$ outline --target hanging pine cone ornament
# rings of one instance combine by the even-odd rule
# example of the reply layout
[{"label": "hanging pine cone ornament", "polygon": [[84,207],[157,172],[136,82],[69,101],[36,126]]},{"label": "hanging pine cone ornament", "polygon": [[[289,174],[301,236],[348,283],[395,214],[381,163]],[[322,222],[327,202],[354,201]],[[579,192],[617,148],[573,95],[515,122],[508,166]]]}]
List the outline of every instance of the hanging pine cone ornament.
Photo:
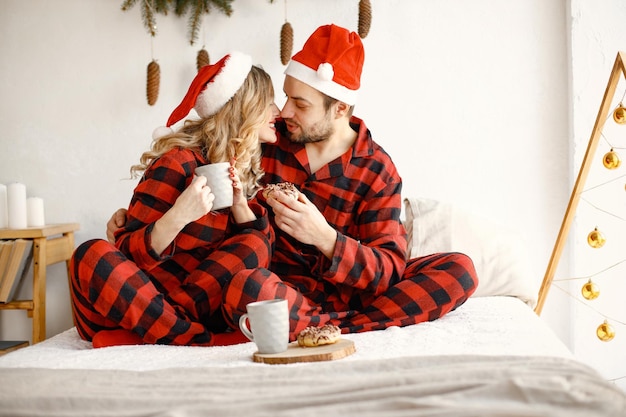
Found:
[{"label": "hanging pine cone ornament", "polygon": [[147,70],[147,98],[148,104],[152,106],[156,103],[158,96],[159,92],[160,74],[160,68],[157,62],[154,60],[149,63]]},{"label": "hanging pine cone ornament", "polygon": [[209,64],[210,63],[209,59],[209,55],[207,51],[203,48],[198,52],[197,57],[197,69],[198,71],[204,66]]},{"label": "hanging pine cone ornament", "polygon": [[291,25],[289,22],[285,22],[281,28],[280,41],[280,52],[281,62],[284,66],[288,63],[291,58],[293,45],[293,30]]},{"label": "hanging pine cone ornament", "polygon": [[358,31],[358,33],[361,38],[365,38],[368,34],[370,29],[372,17],[372,11],[371,4],[370,0],[360,0],[359,5]]}]

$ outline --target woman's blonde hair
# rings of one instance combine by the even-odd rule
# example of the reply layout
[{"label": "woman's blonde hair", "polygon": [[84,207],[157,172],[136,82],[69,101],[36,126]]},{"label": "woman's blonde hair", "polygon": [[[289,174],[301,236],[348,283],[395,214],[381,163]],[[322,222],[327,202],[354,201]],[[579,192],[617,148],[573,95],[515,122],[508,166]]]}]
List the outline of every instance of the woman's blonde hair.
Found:
[{"label": "woman's blonde hair", "polygon": [[259,130],[267,121],[268,108],[274,100],[274,92],[270,76],[261,68],[252,66],[251,70],[236,94],[214,115],[198,120],[186,120],[181,128],[176,132],[156,139],[152,142],[151,149],[142,154],[139,164],[131,166],[131,176],[135,178],[149,167],[151,163],[175,147],[199,149],[210,163],[229,162],[232,157],[236,157],[235,167],[238,172],[243,188],[244,194],[250,199],[260,188],[259,182],[264,173],[261,167],[261,149],[259,141]]}]

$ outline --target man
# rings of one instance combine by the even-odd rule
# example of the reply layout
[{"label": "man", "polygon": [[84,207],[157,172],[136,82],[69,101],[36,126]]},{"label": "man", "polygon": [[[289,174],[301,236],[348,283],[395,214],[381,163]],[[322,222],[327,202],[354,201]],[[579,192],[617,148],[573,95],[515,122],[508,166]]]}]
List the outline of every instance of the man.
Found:
[{"label": "man", "polygon": [[389,155],[374,142],[364,123],[352,115],[364,60],[364,50],[359,35],[332,24],[317,29],[287,66],[283,88],[287,100],[281,112],[283,123],[278,124],[279,138],[275,144],[263,144],[264,183],[292,182],[301,192],[297,202],[282,193],[273,193],[266,203],[273,209],[274,216],[269,215],[277,235],[270,269],[243,270],[237,273],[225,289],[224,306],[227,314],[236,324],[247,303],[261,299],[284,298],[289,299],[292,337],[309,325],[336,324],[345,332],[357,332],[411,324],[438,318],[462,304],[476,288],[477,280],[472,261],[463,254],[436,254],[406,262],[406,233],[400,221],[402,181]]},{"label": "man", "polygon": [[[278,142],[264,145],[262,165],[265,171],[264,183],[292,182],[301,192],[297,201],[282,193],[274,193],[266,200],[259,192],[257,199],[274,211],[270,217],[276,236],[274,251],[269,268],[248,269],[236,273],[224,289],[223,308],[231,326],[235,325],[249,303],[258,300],[280,298],[289,300],[291,335],[293,340],[306,326],[320,326],[327,323],[339,326],[344,333],[382,329],[392,326],[403,326],[436,319],[462,304],[476,289],[477,279],[472,261],[465,255],[457,253],[440,253],[406,261],[407,235],[400,221],[402,181],[390,157],[372,138],[363,121],[352,116],[364,60],[363,46],[358,35],[335,25],[327,25],[317,29],[288,65],[283,87],[287,100],[281,112],[282,122],[277,122]],[[108,234],[114,229],[115,214],[108,224]]]}]

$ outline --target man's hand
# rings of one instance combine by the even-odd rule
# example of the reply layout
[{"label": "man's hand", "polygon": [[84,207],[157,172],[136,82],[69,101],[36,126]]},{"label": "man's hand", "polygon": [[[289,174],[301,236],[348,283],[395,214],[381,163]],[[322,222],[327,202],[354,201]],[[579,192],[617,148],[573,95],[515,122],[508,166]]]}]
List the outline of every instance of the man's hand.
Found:
[{"label": "man's hand", "polygon": [[279,228],[301,242],[306,244],[313,245],[319,249],[326,257],[330,259],[334,252],[337,236],[336,230],[330,226],[322,214],[314,204],[309,201],[303,193],[299,193],[297,201],[282,192],[273,192],[271,198],[267,199],[268,204],[272,207],[275,215],[275,223]]},{"label": "man's hand", "polygon": [[113,214],[107,223],[106,235],[108,240],[111,244],[115,243],[114,233],[125,224],[126,218],[127,210],[123,208],[120,208]]}]

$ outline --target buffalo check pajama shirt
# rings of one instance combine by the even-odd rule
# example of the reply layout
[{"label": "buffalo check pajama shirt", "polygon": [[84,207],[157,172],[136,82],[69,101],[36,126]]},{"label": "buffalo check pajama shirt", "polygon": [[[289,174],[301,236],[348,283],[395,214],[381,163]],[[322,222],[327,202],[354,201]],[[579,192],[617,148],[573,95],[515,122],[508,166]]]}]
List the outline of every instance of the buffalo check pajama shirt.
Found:
[{"label": "buffalo check pajama shirt", "polygon": [[[290,307],[291,340],[305,327],[330,323],[339,326],[344,333],[384,329],[391,326],[403,326],[436,319],[461,305],[476,290],[477,278],[471,258],[459,253],[438,253],[406,261],[407,240],[405,230],[400,220],[402,181],[389,155],[373,141],[369,131],[361,120],[352,116],[351,126],[359,134],[355,144],[343,155],[311,174],[304,145],[293,143],[280,134],[276,144],[263,144],[264,183],[292,182],[322,213],[328,222],[337,232],[337,243],[331,260],[312,246],[300,243],[274,226],[276,237],[270,268],[260,267],[238,271],[225,287],[224,308],[232,326],[237,323],[248,302],[276,298],[287,299]],[[262,193],[257,193],[258,202],[264,203]],[[284,131],[284,124],[277,123],[278,129]]]},{"label": "buffalo check pajama shirt", "polygon": [[406,233],[400,221],[401,205],[401,180],[390,157],[376,144],[362,121],[352,117],[351,124],[358,133],[356,144],[347,152],[312,175],[304,146],[291,143],[281,136],[276,144],[264,144],[265,183],[292,182],[314,203],[337,232],[337,242],[332,259],[328,259],[314,247],[300,243],[275,227],[271,229],[262,192],[249,204],[259,219],[249,224],[234,225],[227,211],[210,214],[188,225],[161,256],[150,249],[150,233],[156,220],[162,216],[191,181],[195,167],[206,162],[200,154],[187,151],[165,155],[151,166],[138,186],[130,206],[127,225],[118,232],[117,248],[98,238],[79,245],[72,259],[71,289],[75,323],[81,337],[89,341],[98,330],[121,328],[131,329],[149,343],[211,345],[211,333],[223,331],[226,323],[234,328],[247,303],[258,300],[280,298],[289,300],[292,340],[305,326],[331,323],[340,326],[343,332],[359,332],[413,324],[436,319],[464,303],[478,285],[472,260],[460,253],[438,253],[406,261]]},{"label": "buffalo check pajama shirt", "polygon": [[169,247],[160,255],[151,250],[150,236],[155,223],[174,203],[191,182],[196,167],[208,163],[201,153],[186,149],[174,149],[152,163],[135,189],[128,211],[126,225],[116,233],[116,246],[102,239],[89,240],[77,248],[71,260],[71,291],[75,324],[81,337],[90,341],[98,331],[123,328],[138,334],[146,344],[211,345],[213,333],[223,332],[227,327],[222,311],[223,288],[237,271],[269,265],[273,235],[265,208],[254,202],[249,205],[258,218],[254,222],[236,225],[227,210],[211,212],[186,226]]}]

